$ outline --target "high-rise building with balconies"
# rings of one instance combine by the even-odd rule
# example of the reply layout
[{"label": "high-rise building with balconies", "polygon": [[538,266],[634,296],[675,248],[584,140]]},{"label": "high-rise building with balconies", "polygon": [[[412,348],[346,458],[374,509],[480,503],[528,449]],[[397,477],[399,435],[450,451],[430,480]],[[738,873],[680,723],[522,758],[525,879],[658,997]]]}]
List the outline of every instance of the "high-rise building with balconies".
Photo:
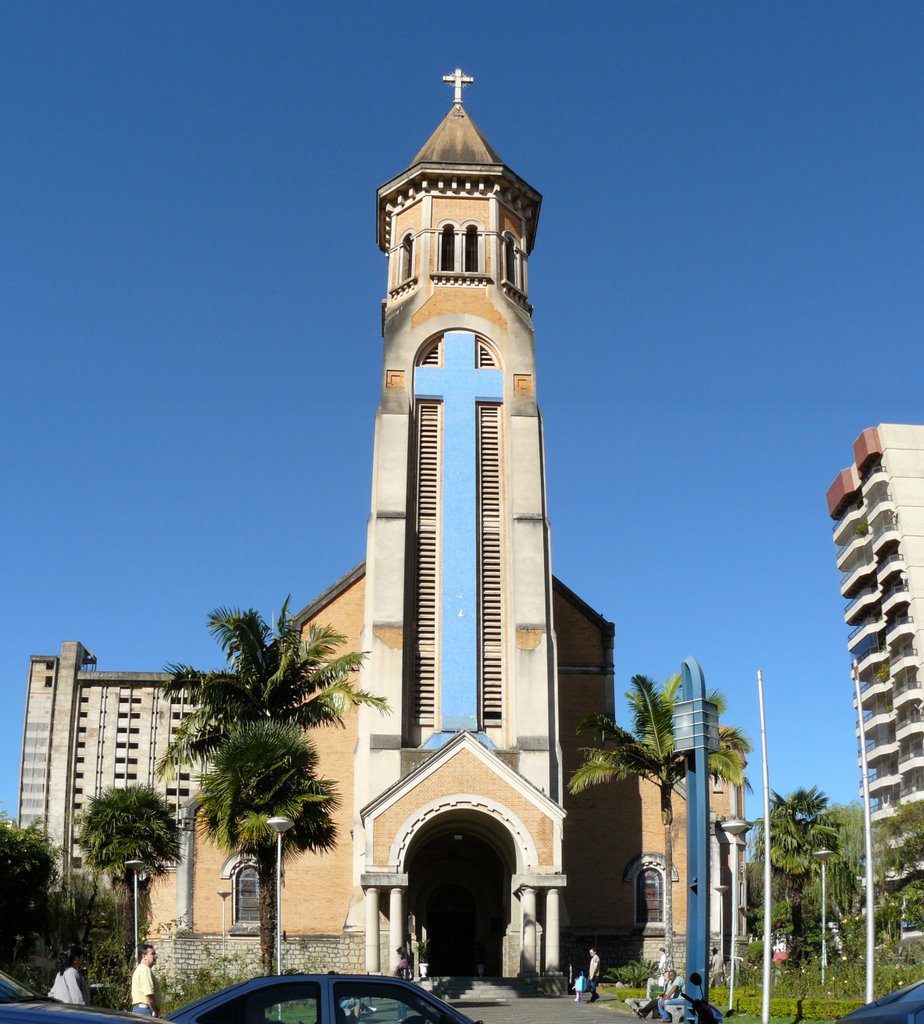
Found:
[{"label": "high-rise building with balconies", "polygon": [[885,424],[864,430],[853,445],[854,463],[840,472],[827,492],[829,514],[835,521],[833,532],[848,634],[848,648],[853,668],[859,678],[874,820],[890,815],[900,803],[924,799],[924,680],[921,670],[924,647],[924,426]]}]

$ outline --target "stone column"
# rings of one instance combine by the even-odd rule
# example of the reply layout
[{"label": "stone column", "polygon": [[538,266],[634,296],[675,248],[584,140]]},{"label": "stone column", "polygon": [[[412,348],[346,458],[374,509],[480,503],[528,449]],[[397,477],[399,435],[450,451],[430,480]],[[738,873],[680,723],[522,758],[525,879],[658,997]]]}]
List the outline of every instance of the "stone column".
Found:
[{"label": "stone column", "polygon": [[388,952],[388,960],[392,973],[397,966],[398,960],[397,948],[405,944],[406,917],[405,910],[404,889],[400,887],[391,887],[390,893],[389,915],[390,913],[389,936],[390,948]]},{"label": "stone column", "polygon": [[379,888],[374,886],[365,888],[365,964],[367,973],[374,974],[380,973],[380,941],[379,918]]},{"label": "stone column", "polygon": [[520,898],[522,914],[520,972],[521,976],[528,976],[537,974],[536,945],[536,888],[525,886],[520,889]]},{"label": "stone column", "polygon": [[546,893],[546,906],[544,934],[545,938],[545,974],[560,974],[560,923],[559,890],[555,888],[549,888]]}]

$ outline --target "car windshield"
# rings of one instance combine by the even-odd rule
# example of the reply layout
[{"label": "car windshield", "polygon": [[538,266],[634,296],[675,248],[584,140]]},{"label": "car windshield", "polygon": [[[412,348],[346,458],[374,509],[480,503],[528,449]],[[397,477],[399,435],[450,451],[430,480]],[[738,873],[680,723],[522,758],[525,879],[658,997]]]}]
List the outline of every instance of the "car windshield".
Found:
[{"label": "car windshield", "polygon": [[4,1003],[41,998],[45,998],[14,979],[0,970],[0,1003]]}]

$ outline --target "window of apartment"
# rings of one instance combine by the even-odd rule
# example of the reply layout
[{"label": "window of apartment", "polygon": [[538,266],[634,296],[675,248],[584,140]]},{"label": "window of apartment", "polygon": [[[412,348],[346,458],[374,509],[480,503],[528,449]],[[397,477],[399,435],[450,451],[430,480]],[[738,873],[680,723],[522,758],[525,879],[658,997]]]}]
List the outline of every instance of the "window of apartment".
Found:
[{"label": "window of apartment", "polygon": [[639,872],[636,879],[636,922],[641,925],[663,923],[663,881],[661,873],[657,869],[648,867]]}]

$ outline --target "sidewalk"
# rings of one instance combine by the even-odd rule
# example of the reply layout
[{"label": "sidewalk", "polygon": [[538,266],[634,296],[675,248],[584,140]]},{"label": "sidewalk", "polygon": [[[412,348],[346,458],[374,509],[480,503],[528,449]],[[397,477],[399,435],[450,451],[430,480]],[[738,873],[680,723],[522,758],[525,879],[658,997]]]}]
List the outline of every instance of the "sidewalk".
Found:
[{"label": "sidewalk", "polygon": [[576,1021],[582,1024],[620,1024],[638,1019],[623,1002],[612,996],[603,995],[593,1004],[577,1004],[572,995],[514,999],[502,1002],[451,1000],[452,1005],[468,1016],[473,1021],[482,1021],[486,1024],[571,1024]]}]

